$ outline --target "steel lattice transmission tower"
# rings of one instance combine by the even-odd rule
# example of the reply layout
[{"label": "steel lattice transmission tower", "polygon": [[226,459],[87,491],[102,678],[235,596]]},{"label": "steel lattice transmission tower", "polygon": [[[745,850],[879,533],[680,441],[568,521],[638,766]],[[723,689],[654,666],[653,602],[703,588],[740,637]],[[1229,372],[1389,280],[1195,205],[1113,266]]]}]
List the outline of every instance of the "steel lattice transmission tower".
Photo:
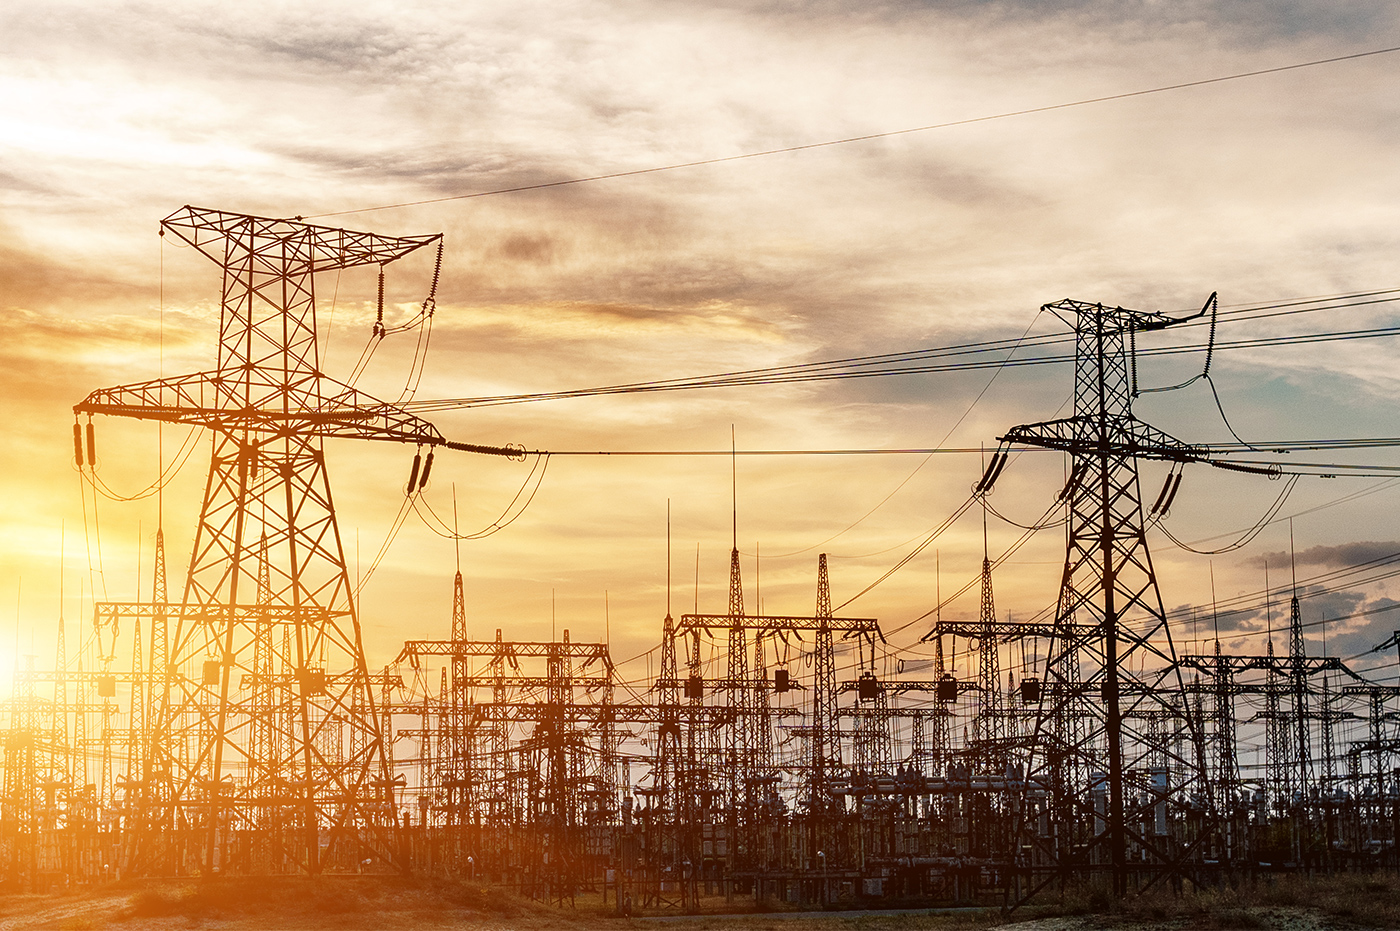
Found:
[{"label": "steel lattice transmission tower", "polygon": [[[1000,439],[1003,443],[1032,445],[1069,452],[1073,464],[1064,496],[1068,506],[1067,550],[1052,642],[1031,750],[1026,783],[1058,814],[1059,832],[1030,832],[1031,867],[1044,869],[1033,889],[1075,872],[1109,871],[1116,893],[1126,892],[1130,873],[1138,873],[1146,884],[1196,856],[1201,842],[1200,815],[1183,809],[1192,798],[1209,805],[1209,778],[1197,759],[1179,748],[1198,745],[1192,718],[1147,543],[1137,460],[1209,461],[1204,453],[1134,418],[1131,407],[1135,390],[1134,334],[1182,322],[1159,314],[1068,300],[1044,306],[1074,329],[1076,339],[1073,417],[1015,427]],[[1067,720],[1077,722],[1071,730],[1054,725]]]},{"label": "steel lattice transmission tower", "polygon": [[814,680],[812,700],[812,729],[809,743],[810,789],[807,801],[810,813],[824,819],[832,810],[844,807],[831,792],[831,784],[841,768],[841,750],[838,709],[836,699],[835,653],[832,628],[833,610],[831,598],[827,554],[819,555],[815,617],[820,619],[814,638]]},{"label": "steel lattice transmission tower", "polygon": [[499,453],[507,451],[449,443],[428,423],[323,374],[317,338],[316,273],[388,263],[442,240],[440,235],[393,237],[186,206],[162,221],[160,230],[188,243],[223,270],[217,369],[96,391],[74,408],[79,415],[99,413],[207,427],[213,435],[212,458],[181,602],[158,608],[172,623],[168,643],[156,651],[158,685],[146,772],[153,775],[141,862],[150,871],[227,868],[223,846],[234,829],[259,827],[275,848],[250,852],[252,870],[316,872],[371,856],[392,860],[393,848],[382,834],[394,817],[386,755],[322,447],[324,437],[371,439]]},{"label": "steel lattice transmission tower", "polygon": [[978,708],[974,721],[974,743],[975,753],[985,772],[998,775],[1004,774],[1007,760],[1007,721],[1001,698],[1001,681],[999,657],[1000,639],[997,635],[997,627],[991,562],[987,548],[986,504],[984,498],[983,521],[984,557],[981,568],[981,585],[979,619]]}]

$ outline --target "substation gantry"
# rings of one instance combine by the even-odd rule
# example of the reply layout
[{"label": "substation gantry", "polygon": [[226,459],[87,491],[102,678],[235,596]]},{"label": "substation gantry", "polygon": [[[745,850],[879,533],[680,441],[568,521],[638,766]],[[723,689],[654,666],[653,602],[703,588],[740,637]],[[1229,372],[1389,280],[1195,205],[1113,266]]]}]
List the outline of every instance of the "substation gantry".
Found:
[{"label": "substation gantry", "polygon": [[[423,488],[437,447],[519,457],[521,449],[450,443],[427,421],[324,374],[316,335],[315,274],[373,264],[381,266],[437,244],[440,236],[392,237],[186,206],[161,224],[223,271],[218,359],[214,370],[96,391],[75,408],[78,467],[94,465],[92,415],[103,414],[203,427],[212,433],[212,456],[183,592],[166,592],[163,530],[156,533],[155,585],[150,600],[95,606],[97,665],[73,669],[60,642],[55,673],[17,672],[0,789],[0,868],[6,876],[103,878],[109,853],[124,876],[411,869],[496,882],[562,904],[589,887],[652,907],[692,910],[718,892],[803,903],[892,900],[1017,904],[1083,882],[1123,894],[1180,878],[1206,884],[1239,867],[1393,864],[1400,783],[1392,773],[1396,687],[1361,679],[1340,660],[1306,656],[1296,591],[1286,655],[1178,655],[1145,536],[1193,463],[1276,476],[1174,438],[1134,417],[1136,335],[1193,320],[1069,300],[1045,306],[1075,331],[1074,415],[1009,429],[972,496],[987,495],[1014,447],[1035,446],[1067,454],[1065,559],[1054,604],[1028,621],[997,617],[985,536],[979,614],[933,625],[931,677],[877,676],[878,622],[834,615],[824,555],[811,617],[745,611],[737,547],[732,550],[728,611],[664,617],[658,674],[645,696],[617,678],[606,643],[469,639],[461,572],[454,579],[451,639],[408,641],[394,665],[369,673],[322,450],[326,437],[409,443],[419,447],[408,492]],[[1242,776],[1240,726],[1264,730],[1263,779]],[[944,667],[944,637],[975,643],[976,672],[960,680]],[[1137,470],[1142,459],[1171,463],[1163,493],[1145,509]],[[1365,703],[1369,734],[1338,753],[1332,727]],[[1017,684],[999,651],[1019,641],[1034,657]],[[129,669],[112,666],[119,629],[137,645]],[[838,680],[835,654],[854,644],[854,675]],[[397,739],[416,744],[416,758],[394,759]],[[423,673],[424,662],[441,663],[436,694]],[[788,670],[790,638],[807,669]],[[627,766],[640,760],[650,771],[634,783]],[[115,696],[131,696],[125,728]]]}]

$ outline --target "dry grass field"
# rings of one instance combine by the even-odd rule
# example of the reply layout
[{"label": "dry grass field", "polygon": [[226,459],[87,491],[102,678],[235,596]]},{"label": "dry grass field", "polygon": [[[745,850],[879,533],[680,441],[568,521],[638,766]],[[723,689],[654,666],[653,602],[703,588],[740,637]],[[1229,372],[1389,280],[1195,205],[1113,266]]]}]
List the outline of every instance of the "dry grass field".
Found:
[{"label": "dry grass field", "polygon": [[125,882],[82,893],[59,895],[11,895],[0,897],[0,931],[86,931],[105,927],[127,931],[254,931],[349,931],[355,929],[463,928],[484,931],[687,931],[718,928],[734,931],[1064,931],[1225,931],[1229,929],[1271,929],[1275,931],[1338,931],[1365,928],[1400,928],[1400,876],[1344,876],[1324,878],[1280,877],[1274,882],[1178,896],[1165,892],[1110,903],[1097,896],[1067,896],[1064,902],[1002,915],[998,911],[870,912],[719,914],[618,918],[595,898],[580,896],[574,908],[556,909],[494,889],[445,880],[372,877],[308,879],[298,878]]}]

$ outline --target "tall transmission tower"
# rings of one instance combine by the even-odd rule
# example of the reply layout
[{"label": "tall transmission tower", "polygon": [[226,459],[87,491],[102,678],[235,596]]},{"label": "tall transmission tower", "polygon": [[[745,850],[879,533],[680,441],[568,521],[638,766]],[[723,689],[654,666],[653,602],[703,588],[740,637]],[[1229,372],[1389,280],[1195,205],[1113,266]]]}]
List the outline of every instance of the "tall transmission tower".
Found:
[{"label": "tall transmission tower", "polygon": [[[1014,427],[1000,441],[1066,451],[1072,459],[1071,477],[1063,496],[1068,505],[1067,547],[1056,619],[1060,631],[1049,654],[1027,775],[1028,784],[1059,788],[1064,823],[1079,826],[1066,834],[1030,837],[1038,860],[1054,866],[1036,889],[1075,868],[1108,869],[1114,892],[1127,892],[1132,871],[1148,883],[1191,858],[1202,838],[1185,837],[1183,799],[1210,798],[1208,775],[1193,756],[1176,749],[1198,743],[1188,732],[1195,725],[1183,698],[1186,693],[1147,544],[1137,462],[1141,458],[1207,462],[1205,454],[1133,417],[1131,406],[1136,389],[1135,334],[1182,322],[1162,315],[1070,300],[1044,306],[1075,331],[1074,416]],[[1057,740],[1056,721],[1079,721],[1082,730]]]},{"label": "tall transmission tower", "polygon": [[1294,757],[1297,766],[1296,781],[1300,792],[1307,793],[1313,782],[1313,773],[1311,739],[1311,721],[1315,716],[1309,711],[1310,685],[1308,678],[1308,659],[1296,583],[1295,571],[1290,606],[1290,634],[1289,661],[1295,735]]},{"label": "tall transmission tower", "polygon": [[[144,837],[147,865],[165,861],[174,871],[227,867],[226,838],[270,810],[291,812],[292,825],[262,868],[309,872],[356,864],[366,855],[392,861],[394,848],[383,834],[394,818],[386,756],[322,448],[326,436],[417,444],[506,453],[447,442],[431,424],[324,374],[317,334],[315,274],[366,265],[382,266],[432,244],[442,236],[393,237],[187,206],[161,221],[161,233],[183,240],[216,264],[223,273],[217,365],[214,370],[99,390],[74,407],[75,414],[106,414],[206,427],[213,434],[212,455],[189,567],[180,603],[153,609],[173,622],[164,663],[156,668],[165,632],[158,618],[153,663],[159,695],[147,765],[167,783],[150,794],[164,808],[144,822],[162,827]],[[256,759],[271,746],[279,759]]]},{"label": "tall transmission tower", "polygon": [[1001,700],[1001,681],[999,657],[1000,641],[997,635],[996,613],[993,590],[992,567],[987,546],[986,512],[984,499],[983,521],[984,553],[981,569],[981,588],[979,622],[978,708],[974,723],[974,744],[986,772],[1000,774],[1004,772],[1007,759],[1006,746],[1007,733],[1005,712]]},{"label": "tall transmission tower", "polygon": [[815,617],[819,619],[816,627],[813,650],[814,662],[814,680],[812,702],[812,730],[809,742],[810,775],[809,812],[825,816],[836,803],[831,792],[831,781],[841,766],[839,715],[836,703],[836,684],[835,655],[832,629],[833,609],[831,599],[827,554],[823,553],[818,556],[818,574]]},{"label": "tall transmission tower", "polygon": [[744,787],[751,772],[752,724],[749,715],[752,705],[752,688],[748,677],[747,650],[747,630],[744,624],[744,603],[739,552],[736,544],[731,552],[728,610],[729,621],[726,683],[733,720],[727,731],[725,774],[727,784],[731,839],[737,836],[738,818],[744,799]]},{"label": "tall transmission tower", "polygon": [[1288,810],[1293,793],[1292,736],[1288,713],[1283,708],[1282,699],[1289,691],[1284,671],[1276,660],[1273,641],[1271,637],[1267,644],[1268,673],[1265,688],[1265,708],[1260,717],[1265,721],[1266,780],[1270,802],[1274,810],[1281,814]]}]

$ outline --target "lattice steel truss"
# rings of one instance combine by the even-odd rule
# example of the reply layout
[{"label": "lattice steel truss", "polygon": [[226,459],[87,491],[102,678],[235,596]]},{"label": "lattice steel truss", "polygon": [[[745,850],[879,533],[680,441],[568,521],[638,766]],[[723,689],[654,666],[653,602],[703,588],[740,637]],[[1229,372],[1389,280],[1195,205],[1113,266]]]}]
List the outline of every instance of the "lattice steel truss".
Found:
[{"label": "lattice steel truss", "polygon": [[[1187,748],[1197,745],[1199,724],[1191,715],[1147,544],[1137,465],[1138,458],[1203,461],[1201,452],[1134,418],[1131,407],[1135,387],[1134,332],[1161,329],[1178,321],[1159,315],[1067,299],[1044,307],[1072,327],[1076,335],[1074,415],[1070,418],[1014,427],[1000,440],[1067,451],[1073,464],[1065,496],[1069,512],[1067,549],[1056,621],[1059,629],[1050,649],[1027,773],[1026,845],[1039,879],[1032,892],[1057,878],[1108,873],[1118,895],[1133,883],[1141,887],[1198,856],[1203,812],[1191,808],[1192,804],[1210,805],[1209,774]],[[1058,830],[1037,830],[1038,811],[1049,808]]]},{"label": "lattice steel truss", "polygon": [[392,788],[322,448],[325,436],[451,446],[431,424],[323,374],[317,336],[314,277],[318,272],[389,263],[437,242],[441,236],[393,237],[187,206],[163,220],[160,229],[192,246],[223,269],[218,366],[210,371],[95,391],[75,407],[75,414],[106,414],[204,426],[214,434],[212,456],[185,587],[178,606],[150,605],[139,614],[173,621],[163,668],[153,668],[157,691],[144,763],[150,811],[137,869],[153,872],[220,869],[229,832],[276,823],[276,829],[258,833],[278,840],[250,853],[255,869],[306,871],[395,857],[382,832],[392,821]]},{"label": "lattice steel truss", "polygon": [[999,642],[996,636],[996,616],[991,563],[987,549],[986,511],[984,501],[983,522],[984,556],[981,569],[981,587],[978,640],[979,645],[978,680],[978,710],[974,722],[974,745],[984,771],[992,773],[1004,773],[1008,757],[1006,743],[1008,732],[1006,717],[1003,709],[999,657]]}]

